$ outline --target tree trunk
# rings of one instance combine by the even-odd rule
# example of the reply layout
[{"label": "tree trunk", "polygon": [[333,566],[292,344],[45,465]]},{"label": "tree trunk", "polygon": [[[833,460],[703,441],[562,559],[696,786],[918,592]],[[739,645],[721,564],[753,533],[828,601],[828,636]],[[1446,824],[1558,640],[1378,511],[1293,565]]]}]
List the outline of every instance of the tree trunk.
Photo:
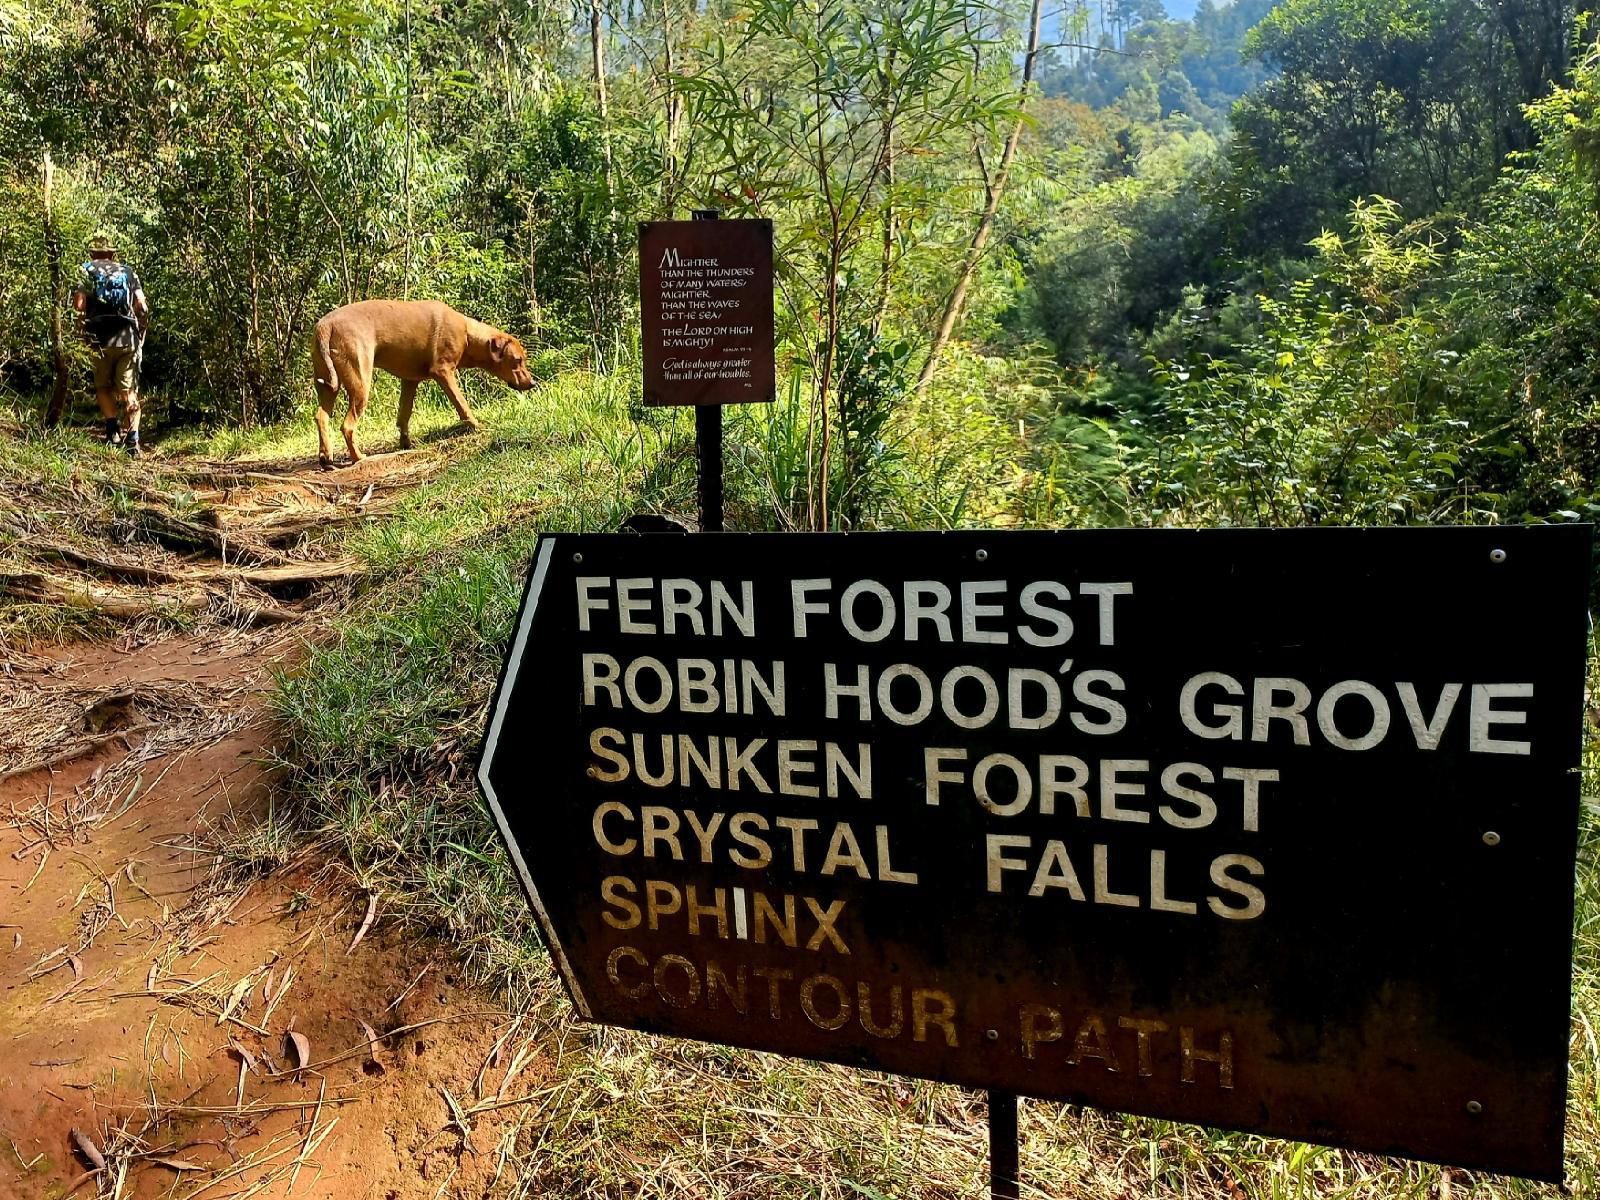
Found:
[{"label": "tree trunk", "polygon": [[247,165],[245,175],[245,186],[247,253],[247,281],[249,292],[249,308],[244,385],[241,390],[241,423],[244,429],[253,428],[262,376],[260,332],[260,282],[256,250],[256,218],[254,173]]},{"label": "tree trunk", "polygon": [[680,102],[673,80],[675,72],[675,52],[671,19],[671,0],[661,0],[661,13],[664,47],[665,91],[665,168],[663,186],[663,212],[669,218],[673,215],[679,170],[677,151],[679,136]]},{"label": "tree trunk", "polygon": [[[888,312],[892,288],[893,259],[898,223],[892,201],[885,204],[882,222],[878,291],[871,328],[874,338],[881,335]],[[893,167],[892,162],[886,168],[886,183],[893,188]]]},{"label": "tree trunk", "polygon": [[406,124],[404,144],[403,186],[405,206],[405,245],[403,271],[402,299],[408,299],[412,272],[413,238],[413,208],[412,179],[413,157],[413,72],[411,30],[411,2],[406,0],[404,12],[405,28],[405,118]]},{"label": "tree trunk", "polygon": [[[819,115],[824,111],[821,69],[819,64],[814,71],[814,104],[818,115],[816,138],[817,144],[816,175],[829,211],[828,265],[824,301],[824,347],[817,391],[817,422],[820,427],[820,445],[817,457],[816,488],[808,503],[812,530],[827,531],[830,527],[830,498],[832,441],[829,408],[840,331],[839,278],[844,252],[844,234],[840,203],[834,196],[824,138],[824,124]],[[820,43],[825,11],[823,0],[817,0],[816,23]]]},{"label": "tree trunk", "polygon": [[527,310],[530,332],[538,333],[542,322],[542,316],[537,287],[537,245],[534,206],[530,199],[525,206],[526,268],[527,290]]},{"label": "tree trunk", "polygon": [[49,291],[50,332],[54,380],[44,419],[47,429],[59,425],[66,415],[69,390],[69,371],[62,324],[62,250],[60,236],[55,224],[53,206],[53,185],[54,167],[51,155],[46,150],[43,161],[43,188],[44,240],[49,276]]},{"label": "tree trunk", "polygon": [[[893,258],[898,229],[894,190],[895,184],[895,132],[891,106],[891,115],[885,117],[883,124],[882,166],[880,176],[884,194],[878,288],[871,330],[875,338],[880,335],[888,312],[892,287]],[[891,54],[891,70],[895,60]]]},{"label": "tree trunk", "polygon": [[835,231],[830,249],[829,272],[825,301],[826,311],[825,322],[827,337],[819,387],[820,427],[819,478],[819,496],[818,519],[812,528],[826,532],[830,527],[831,427],[828,415],[828,400],[833,384],[840,324],[838,278],[842,263],[840,235]]},{"label": "tree trunk", "polygon": [[960,319],[970,285],[994,229],[999,207],[1024,129],[1029,88],[1033,79],[1040,46],[1042,0],[1033,0],[1022,78],[1023,95],[1020,104],[1023,109],[1006,143],[997,172],[988,185],[985,208],[944,309],[941,319],[916,386],[919,391],[927,387],[936,372],[939,360]]},{"label": "tree trunk", "polygon": [[601,0],[591,0],[590,27],[592,62],[596,93],[597,107],[602,129],[602,148],[608,171],[610,167],[610,146],[608,104],[604,57],[603,14]]},{"label": "tree trunk", "polygon": [[[590,29],[592,60],[598,114],[600,125],[609,236],[611,245],[610,264],[615,271],[620,251],[617,239],[614,170],[604,52],[604,36],[602,0],[590,0]],[[592,336],[596,356],[600,355],[600,345],[610,308],[612,277],[608,274],[602,285],[606,291],[603,297],[596,297],[594,272],[591,265],[590,280],[592,301],[591,306],[594,317]]]}]

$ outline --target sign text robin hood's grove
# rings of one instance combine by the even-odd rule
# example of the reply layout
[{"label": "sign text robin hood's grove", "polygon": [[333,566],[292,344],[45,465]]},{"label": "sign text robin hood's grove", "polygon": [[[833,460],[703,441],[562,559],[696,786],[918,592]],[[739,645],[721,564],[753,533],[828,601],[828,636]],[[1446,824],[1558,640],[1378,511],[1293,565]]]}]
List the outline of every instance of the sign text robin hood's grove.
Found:
[{"label": "sign text robin hood's grove", "polygon": [[480,775],[575,1006],[596,1021],[1221,1126],[1555,1179],[1561,1170],[1589,528],[701,536],[552,535],[540,541],[506,674],[495,701]]}]

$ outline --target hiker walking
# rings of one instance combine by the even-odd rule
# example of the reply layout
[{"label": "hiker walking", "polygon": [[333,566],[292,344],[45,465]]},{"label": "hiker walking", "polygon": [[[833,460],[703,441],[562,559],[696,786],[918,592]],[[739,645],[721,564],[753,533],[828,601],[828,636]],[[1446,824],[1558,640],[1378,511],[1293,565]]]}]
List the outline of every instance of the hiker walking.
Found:
[{"label": "hiker walking", "polygon": [[90,260],[81,266],[85,278],[74,292],[74,307],[83,317],[84,334],[93,352],[96,400],[105,423],[107,444],[122,444],[132,457],[140,457],[139,429],[141,405],[138,392],[140,359],[150,311],[137,274],[119,259],[116,248],[108,238],[97,235],[89,249]]}]

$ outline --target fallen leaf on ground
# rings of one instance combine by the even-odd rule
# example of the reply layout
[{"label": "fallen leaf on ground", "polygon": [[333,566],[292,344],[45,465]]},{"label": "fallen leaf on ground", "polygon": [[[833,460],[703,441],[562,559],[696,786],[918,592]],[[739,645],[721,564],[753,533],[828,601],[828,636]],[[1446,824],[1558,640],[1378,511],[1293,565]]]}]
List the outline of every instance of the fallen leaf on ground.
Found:
[{"label": "fallen leaf on ground", "polygon": [[236,1041],[230,1037],[228,1043],[230,1050],[239,1057],[245,1066],[254,1073],[259,1073],[253,1055]]},{"label": "fallen leaf on ground", "polygon": [[368,1042],[368,1054],[366,1060],[363,1064],[363,1072],[369,1074],[382,1074],[386,1071],[378,1056],[378,1051],[380,1040],[379,1036],[371,1025],[367,1022],[358,1018],[358,1022]]},{"label": "fallen leaf on ground", "polygon": [[309,1064],[311,1060],[311,1053],[308,1039],[301,1033],[291,1030],[285,1034],[286,1051],[293,1061],[296,1070],[304,1070]]},{"label": "fallen leaf on ground", "polygon": [[183,1159],[160,1157],[153,1157],[147,1161],[161,1165],[178,1172],[193,1171],[206,1171],[208,1167]]},{"label": "fallen leaf on ground", "polygon": [[346,956],[352,954],[369,930],[375,919],[379,897],[377,891],[372,891],[369,895],[367,909],[363,920],[346,952]]},{"label": "fallen leaf on ground", "polygon": [[236,984],[217,1022],[218,1027],[228,1020],[240,1003],[253,982],[253,977],[248,975]]}]

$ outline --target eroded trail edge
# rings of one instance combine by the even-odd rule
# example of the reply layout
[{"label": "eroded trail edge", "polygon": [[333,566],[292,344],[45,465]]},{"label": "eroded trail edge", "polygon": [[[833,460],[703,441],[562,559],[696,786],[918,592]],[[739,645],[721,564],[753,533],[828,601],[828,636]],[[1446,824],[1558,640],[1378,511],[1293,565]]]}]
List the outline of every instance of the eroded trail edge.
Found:
[{"label": "eroded trail edge", "polygon": [[[30,547],[59,586],[127,606],[115,641],[0,653],[0,1189],[0,1195],[31,1200],[73,1195],[138,1197],[287,1196],[414,1198],[492,1194],[512,1184],[516,1138],[547,1097],[550,1066],[534,1034],[488,995],[460,984],[448,949],[404,933],[351,869],[284,835],[273,814],[282,801],[268,700],[274,672],[292,668],[332,597],[321,591],[351,570],[317,541],[329,524],[367,518],[437,467],[431,459],[373,461],[362,478],[302,481],[274,472],[209,472],[220,516],[143,518],[145,526],[211,545],[117,545],[81,525]],[[193,630],[151,640],[143,618],[192,593],[202,620]]]}]

